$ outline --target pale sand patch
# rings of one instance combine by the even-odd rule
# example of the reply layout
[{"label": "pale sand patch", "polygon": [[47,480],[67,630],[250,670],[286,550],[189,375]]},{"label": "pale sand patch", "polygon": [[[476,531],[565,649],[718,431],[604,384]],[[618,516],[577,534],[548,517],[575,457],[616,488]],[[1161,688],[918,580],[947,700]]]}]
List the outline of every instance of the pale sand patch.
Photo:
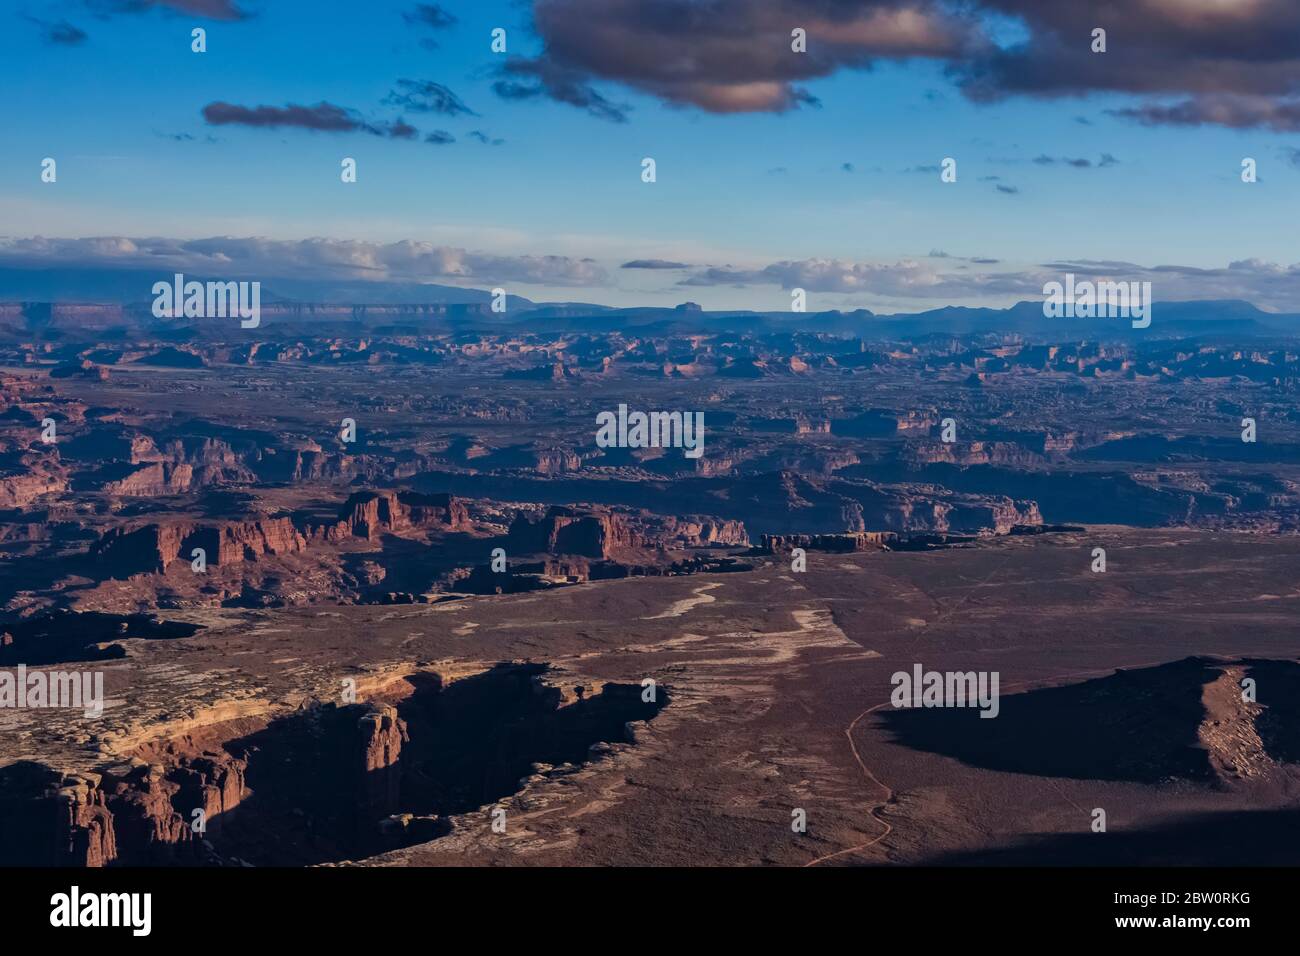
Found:
[{"label": "pale sand patch", "polygon": [[641,617],[641,620],[651,620],[682,616],[688,611],[699,605],[715,602],[715,598],[706,592],[722,587],[721,583],[713,582],[696,589],[693,597],[676,601],[669,609],[658,614]]},{"label": "pale sand patch", "polygon": [[[686,650],[685,645],[708,641],[697,652],[706,655],[722,651],[746,650],[758,652],[767,658],[767,663],[784,663],[794,659],[803,647],[839,647],[850,651],[853,659],[880,657],[877,651],[862,648],[845,635],[826,608],[806,609],[794,609],[790,612],[797,629],[771,632],[743,631],[725,632],[709,636],[686,632],[673,638],[651,644],[626,646],[626,650],[636,653],[661,652],[672,649]],[[691,659],[694,666],[709,666],[727,664],[753,664],[753,658],[729,656],[721,658],[709,657]]]}]

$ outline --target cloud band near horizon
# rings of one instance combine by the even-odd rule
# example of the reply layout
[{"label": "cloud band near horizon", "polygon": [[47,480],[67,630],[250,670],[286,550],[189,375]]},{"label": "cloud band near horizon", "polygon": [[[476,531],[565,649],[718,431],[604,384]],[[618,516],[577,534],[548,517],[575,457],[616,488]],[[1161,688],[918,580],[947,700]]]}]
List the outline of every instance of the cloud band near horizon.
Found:
[{"label": "cloud band near horizon", "polygon": [[1046,283],[1071,272],[1081,278],[1150,282],[1161,300],[1242,299],[1272,311],[1300,311],[1300,263],[1284,265],[1256,259],[1238,260],[1216,268],[1087,260],[1046,262],[1015,268],[987,257],[960,257],[939,253],[885,263],[829,258],[783,260],[753,267],[689,263],[649,258],[608,265],[592,257],[494,254],[412,240],[384,243],[318,238],[295,240],[224,237],[189,239],[106,237],[70,238],[0,238],[0,268],[23,269],[79,268],[181,271],[221,278],[328,280],[346,279],[368,282],[445,282],[491,286],[511,284],[615,290],[623,270],[681,274],[666,288],[688,296],[690,288],[747,288],[768,286],[785,291],[796,289],[861,301],[904,299],[959,305],[977,301],[1037,299]]}]

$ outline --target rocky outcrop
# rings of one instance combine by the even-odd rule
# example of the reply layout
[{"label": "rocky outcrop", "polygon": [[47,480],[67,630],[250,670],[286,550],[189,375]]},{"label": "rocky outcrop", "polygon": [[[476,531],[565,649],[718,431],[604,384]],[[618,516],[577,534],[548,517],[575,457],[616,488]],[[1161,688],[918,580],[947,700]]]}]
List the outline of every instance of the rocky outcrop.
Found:
[{"label": "rocky outcrop", "polygon": [[749,544],[748,532],[742,521],[707,516],[689,515],[678,517],[652,515],[639,522],[638,532],[645,544],[668,550],[705,547],[743,547]]},{"label": "rocky outcrop", "polygon": [[388,705],[372,705],[371,710],[363,715],[357,723],[361,756],[360,778],[361,786],[361,805],[366,815],[376,818],[395,812],[400,807],[401,793],[401,769],[398,763],[403,744],[410,740],[406,722],[399,717],[395,707]]},{"label": "rocky outcrop", "polygon": [[144,436],[137,436],[132,448],[132,462],[159,461],[169,462],[178,468],[185,466],[191,470],[193,487],[228,482],[254,482],[257,476],[245,463],[245,456],[235,451],[227,441],[210,437],[187,437],[170,439],[158,447],[153,447],[153,441]]},{"label": "rocky outcrop", "polygon": [[694,459],[694,474],[703,477],[711,477],[730,475],[738,463],[737,459],[731,456],[721,455],[713,455]]},{"label": "rocky outcrop", "polygon": [[558,474],[580,470],[582,462],[580,457],[575,453],[566,449],[536,449],[534,453],[534,463],[533,470],[540,474]]},{"label": "rocky outcrop", "polygon": [[344,455],[326,451],[311,443],[301,448],[267,448],[249,464],[258,479],[265,482],[290,483],[350,480],[366,469],[367,463],[356,455]]},{"label": "rocky outcrop", "polygon": [[234,564],[266,554],[279,555],[298,553],[306,550],[307,540],[289,518],[263,518],[255,521],[204,526],[189,524],[150,524],[133,530],[111,529],[92,548],[91,555],[104,563],[116,574],[164,573],[179,556],[189,562],[194,548],[203,549],[208,566],[220,566]]},{"label": "rocky outcrop", "polygon": [[[93,867],[112,865],[161,865],[198,860],[199,841],[221,836],[235,811],[253,795],[247,784],[248,761],[258,748],[241,757],[224,751],[194,753],[194,742],[188,736],[162,745],[148,761],[139,757],[84,773],[62,774],[40,764],[14,765],[0,769],[0,864]],[[338,753],[340,778],[319,780],[318,785],[346,792],[342,804],[364,821],[375,821],[401,808],[401,748],[409,739],[406,725],[392,705],[370,704],[307,713],[304,728],[322,749],[320,755]]]},{"label": "rocky outcrop", "polygon": [[49,374],[51,379],[62,379],[78,377],[100,381],[107,381],[110,376],[108,368],[96,365],[88,360],[63,362],[50,370]]},{"label": "rocky outcrop", "polygon": [[172,861],[176,846],[191,841],[192,833],[189,823],[173,807],[172,798],[180,789],[178,785],[164,776],[163,768],[135,758],[127,763],[103,769],[100,788],[104,796],[104,805],[110,813],[117,853],[116,861],[127,864],[156,864]]},{"label": "rocky outcrop", "polygon": [[904,459],[918,466],[939,463],[957,464],[962,466],[983,465],[997,465],[1029,469],[1042,465],[1040,456],[1014,443],[973,441],[966,443],[920,442],[909,444],[904,453]]},{"label": "rocky outcrop", "polygon": [[575,377],[575,373],[565,367],[562,363],[557,361],[548,365],[541,365],[526,369],[508,370],[503,373],[503,378],[513,380],[522,380],[560,382]]},{"label": "rocky outcrop", "polygon": [[0,769],[0,865],[69,866],[103,866],[117,858],[117,852],[112,813],[107,809],[105,795],[99,787],[101,776],[94,773],[63,774],[44,765],[22,760]]},{"label": "rocky outcrop", "polygon": [[343,505],[339,523],[320,529],[317,533],[326,540],[335,542],[355,537],[373,540],[384,534],[403,534],[415,531],[446,531],[467,530],[471,524],[467,507],[462,500],[450,495],[425,495],[412,492],[379,491],[353,494]]},{"label": "rocky outcrop", "polygon": [[246,782],[247,760],[222,753],[206,753],[200,757],[183,758],[180,765],[168,775],[180,786],[172,801],[174,805],[187,808],[191,814],[196,809],[202,809],[208,828],[220,828],[222,816],[234,810],[249,793]]},{"label": "rocky outcrop", "polygon": [[235,808],[249,793],[244,780],[247,761],[224,753],[180,758],[169,768],[137,758],[96,771],[62,774],[37,764],[15,765],[0,770],[0,863],[49,866],[102,867],[110,864],[153,865],[178,862],[177,852],[194,844],[195,810],[203,810],[204,832],[220,825],[220,818]]},{"label": "rocky outcrop", "polygon": [[544,516],[535,522],[521,514],[511,523],[506,546],[508,552],[523,554],[568,554],[607,560],[621,549],[633,548],[641,544],[624,515],[607,511],[583,510],[555,505],[548,509]]},{"label": "rocky outcrop", "polygon": [[1003,497],[955,496],[939,505],[944,510],[938,531],[964,530],[990,530],[997,534],[1008,534],[1013,527],[1042,525],[1043,521],[1038,505],[1032,501],[1017,501]]},{"label": "rocky outcrop", "polygon": [[0,476],[0,508],[22,508],[43,495],[61,493],[67,490],[68,482],[66,478],[60,475],[41,471],[33,471],[28,473]]},{"label": "rocky outcrop", "polygon": [[699,515],[676,517],[629,509],[553,506],[538,519],[519,514],[510,525],[506,548],[512,554],[568,555],[607,560],[628,549],[676,550],[707,547],[748,545],[748,536],[744,522]]},{"label": "rocky outcrop", "polygon": [[[134,528],[116,528],[105,532],[89,551],[92,559],[112,577],[166,573],[176,561],[191,562],[195,549],[202,549],[207,567],[232,566],[268,555],[277,557],[302,553],[315,544],[340,544],[357,539],[374,542],[384,535],[407,535],[432,532],[443,533],[468,530],[473,526],[464,500],[450,495],[426,495],[410,492],[357,492],[343,505],[339,522],[312,527],[296,524],[292,517],[258,518],[249,521],[152,523]],[[149,491],[142,478],[138,484],[128,484],[118,493],[163,494],[165,485]]]},{"label": "rocky outcrop", "polygon": [[103,867],[117,858],[116,840],[113,817],[106,805],[105,795],[98,787],[100,776],[95,774],[72,774],[63,779],[54,799],[56,810],[54,853],[53,864],[58,865],[89,867]]},{"label": "rocky outcrop", "polygon": [[883,549],[898,540],[898,533],[885,531],[841,533],[839,534],[787,534],[783,535],[763,534],[761,541],[760,550],[772,554],[788,552],[794,548],[841,553],[858,552]]},{"label": "rocky outcrop", "polygon": [[128,497],[148,497],[180,494],[190,489],[193,478],[193,470],[189,464],[174,465],[158,462],[139,467],[119,479],[107,481],[100,487],[103,493]]}]

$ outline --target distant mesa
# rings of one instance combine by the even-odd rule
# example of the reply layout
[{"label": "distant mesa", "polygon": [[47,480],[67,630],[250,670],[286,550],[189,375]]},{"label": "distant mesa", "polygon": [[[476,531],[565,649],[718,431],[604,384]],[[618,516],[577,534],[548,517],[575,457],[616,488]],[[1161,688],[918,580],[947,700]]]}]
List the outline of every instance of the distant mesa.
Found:
[{"label": "distant mesa", "polygon": [[135,361],[139,364],[171,368],[190,369],[205,368],[208,364],[203,356],[193,351],[172,347],[165,347],[140,358]]},{"label": "distant mesa", "polygon": [[85,378],[100,381],[107,381],[111,375],[107,367],[95,364],[88,360],[63,362],[50,369],[49,375],[53,379]]}]

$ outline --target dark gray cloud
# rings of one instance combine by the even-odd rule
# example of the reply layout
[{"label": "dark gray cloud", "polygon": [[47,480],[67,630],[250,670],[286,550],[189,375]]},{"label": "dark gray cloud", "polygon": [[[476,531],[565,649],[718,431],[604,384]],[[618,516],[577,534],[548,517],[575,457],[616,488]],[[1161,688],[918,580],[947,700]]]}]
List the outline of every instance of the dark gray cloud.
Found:
[{"label": "dark gray cloud", "polygon": [[434,130],[426,135],[424,141],[427,143],[438,145],[447,145],[455,142],[455,137],[449,132],[442,130]]},{"label": "dark gray cloud", "polygon": [[1071,166],[1077,168],[1089,168],[1093,165],[1091,161],[1085,158],[1054,157],[1042,154],[1033,159],[1032,162],[1038,165],[1050,166],[1059,164]]},{"label": "dark gray cloud", "polygon": [[406,123],[399,118],[384,128],[387,135],[393,138],[408,139],[415,139],[418,135],[418,130],[414,127]]},{"label": "dark gray cloud", "polygon": [[364,119],[355,111],[326,102],[310,106],[292,104],[282,107],[264,106],[250,107],[216,101],[205,106],[201,113],[210,125],[239,125],[257,128],[295,128],[325,132],[363,132],[378,136],[406,139],[413,139],[419,131],[400,119],[392,122],[371,122]]},{"label": "dark gray cloud", "polygon": [[177,142],[202,142],[211,144],[219,141],[216,138],[209,134],[201,138],[187,132],[164,134],[155,131],[155,135]]},{"label": "dark gray cloud", "polygon": [[252,15],[232,0],[88,0],[87,5],[95,12],[104,15],[143,13],[153,10],[160,10],[217,20],[232,21],[246,19]]},{"label": "dark gray cloud", "polygon": [[[1008,48],[989,47],[966,60],[952,63],[950,70],[969,97],[982,102],[1018,95],[1048,97],[1106,92],[1132,93],[1152,98],[1142,105],[1115,111],[1116,115],[1151,125],[1216,125],[1294,129],[1298,119],[1296,97],[1300,90],[1300,5],[1291,0],[1251,0],[1242,3],[1213,0],[1091,0],[1084,2],[1029,0],[978,0],[983,8],[1019,18],[1030,37],[1025,42]],[[1106,53],[1092,53],[1092,30],[1097,27],[1108,28]],[[1182,97],[1170,104],[1160,98]]]},{"label": "dark gray cloud", "polygon": [[[1116,111],[1120,117],[1154,125],[1220,125],[1288,131],[1300,129],[1300,2],[1293,0],[715,0],[705,3],[682,0],[534,0],[533,20],[545,52],[500,68],[496,92],[511,99],[559,99],[611,120],[627,118],[593,84],[613,83],[655,96],[666,102],[716,112],[781,112],[816,102],[801,84],[845,70],[868,70],[878,62],[923,58],[941,65],[967,98],[981,103],[1021,96],[1048,98],[1106,93],[1132,94],[1145,101]],[[1091,33],[1098,25],[1108,30],[1106,53],[1093,53]],[[806,30],[806,53],[791,50],[791,30]],[[1007,42],[1009,22],[1023,38]]]},{"label": "dark gray cloud", "polygon": [[261,106],[249,107],[216,101],[205,106],[201,112],[206,121],[214,125],[236,124],[257,127],[295,127],[319,131],[346,132],[368,129],[355,111],[325,102],[310,106],[290,105],[283,107]]},{"label": "dark gray cloud", "polygon": [[996,191],[1003,194],[1014,195],[1019,194],[1020,191],[1018,187],[999,183],[994,187]]},{"label": "dark gray cloud", "polygon": [[398,89],[391,91],[383,103],[416,112],[441,114],[450,116],[463,115],[477,116],[478,114],[464,104],[456,94],[444,85],[436,82],[405,79],[398,79],[396,83]]},{"label": "dark gray cloud", "polygon": [[446,30],[458,22],[457,18],[438,4],[417,4],[413,9],[402,13],[403,20],[410,25],[427,27],[437,30]]},{"label": "dark gray cloud", "polygon": [[53,45],[74,46],[84,43],[88,35],[84,31],[65,20],[47,21],[32,16],[24,15],[25,19],[39,28],[45,41]]},{"label": "dark gray cloud", "polygon": [[[565,82],[534,83],[535,94],[573,103],[556,91],[590,90],[590,81],[611,80],[675,103],[719,113],[764,111],[781,112],[817,102],[799,83],[847,68],[868,68],[874,60],[956,56],[977,33],[975,20],[944,0],[712,0],[708,3],[673,0],[648,4],[639,0],[535,0],[533,21],[546,49],[538,59],[526,61],[538,77],[564,76]],[[797,27],[806,31],[807,52],[793,52],[791,32]]]},{"label": "dark gray cloud", "polygon": [[1259,96],[1240,96],[1207,94],[1170,104],[1149,104],[1107,111],[1112,115],[1131,120],[1147,126],[1189,126],[1216,125],[1239,129],[1264,128],[1279,132],[1300,132],[1300,100],[1277,100]]},{"label": "dark gray cloud", "polygon": [[512,57],[499,67],[492,89],[500,97],[507,100],[523,100],[547,98],[577,107],[598,118],[621,123],[627,121],[627,107],[610,101],[594,89],[581,72],[559,66],[545,58],[531,59]]},{"label": "dark gray cloud", "polygon": [[498,146],[503,144],[506,140],[494,137],[480,130],[473,130],[468,133],[469,137],[484,145]]},{"label": "dark gray cloud", "polygon": [[674,261],[659,259],[639,259],[626,262],[621,265],[621,269],[673,270],[688,268],[688,264]]}]

